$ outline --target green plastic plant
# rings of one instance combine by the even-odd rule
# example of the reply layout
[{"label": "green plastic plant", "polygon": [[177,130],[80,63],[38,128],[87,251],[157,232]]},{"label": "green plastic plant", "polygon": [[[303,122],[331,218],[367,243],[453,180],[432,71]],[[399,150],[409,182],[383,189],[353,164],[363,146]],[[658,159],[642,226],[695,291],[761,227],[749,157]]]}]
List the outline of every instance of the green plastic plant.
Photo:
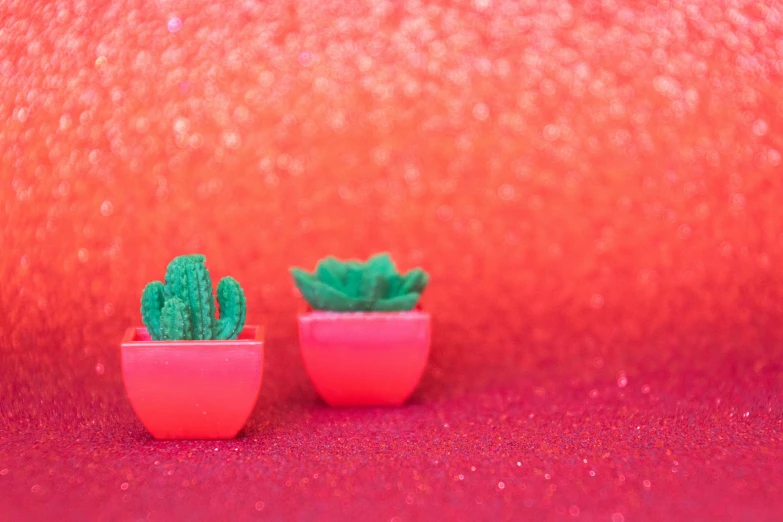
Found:
[{"label": "green plastic plant", "polygon": [[304,298],[314,310],[323,310],[339,312],[378,311],[405,311],[413,309],[416,305],[429,280],[428,274],[420,268],[416,268],[401,276],[389,255],[385,253],[372,256],[367,262],[351,261],[344,262],[330,256],[319,261],[314,272],[310,273],[298,268],[292,268],[291,273],[295,283]]},{"label": "green plastic plant", "polygon": [[143,321],[153,340],[220,340],[235,339],[244,326],[246,315],[246,300],[240,284],[232,277],[223,277],[217,288],[217,299],[221,317],[216,317],[215,298],[212,292],[212,282],[205,264],[205,256],[198,254],[175,257],[168,266],[165,277],[165,284],[157,281],[147,284],[141,297],[141,312]]}]

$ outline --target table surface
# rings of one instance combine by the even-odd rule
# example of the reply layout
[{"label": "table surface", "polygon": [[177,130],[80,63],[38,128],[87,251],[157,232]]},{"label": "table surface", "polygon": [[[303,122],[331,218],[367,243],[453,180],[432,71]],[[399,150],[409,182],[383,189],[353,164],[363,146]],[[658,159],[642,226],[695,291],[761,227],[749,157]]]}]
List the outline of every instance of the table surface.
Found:
[{"label": "table surface", "polygon": [[[512,372],[501,367],[486,368],[468,378],[431,368],[409,404],[399,408],[332,409],[320,401],[304,376],[290,335],[268,339],[265,381],[258,404],[245,430],[233,441],[154,441],[144,430],[124,397],[117,358],[102,368],[77,371],[42,368],[33,383],[10,385],[4,379],[2,450],[0,454],[0,502],[4,520],[212,520],[225,517],[237,520],[504,520],[535,519],[614,520],[777,520],[783,507],[783,449],[780,364],[770,360],[716,357],[701,361],[671,361],[665,369],[647,370],[644,359],[629,363],[624,375],[605,370],[602,360],[561,361],[555,366],[540,354]],[[435,352],[447,349],[448,336],[436,331]]]}]

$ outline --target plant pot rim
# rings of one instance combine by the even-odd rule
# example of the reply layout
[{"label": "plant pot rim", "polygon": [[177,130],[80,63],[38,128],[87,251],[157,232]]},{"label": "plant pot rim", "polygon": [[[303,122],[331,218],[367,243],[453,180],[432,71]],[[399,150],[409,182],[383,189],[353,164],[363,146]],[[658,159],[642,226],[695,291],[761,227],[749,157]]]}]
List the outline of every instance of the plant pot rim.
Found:
[{"label": "plant pot rim", "polygon": [[225,340],[153,340],[149,338],[148,328],[144,327],[130,327],[126,329],[121,342],[122,348],[145,348],[165,346],[176,346],[187,347],[225,345],[236,346],[244,346],[253,345],[263,342],[264,338],[265,330],[264,326],[253,325],[244,326],[237,339]]},{"label": "plant pot rim", "polygon": [[348,318],[359,319],[388,318],[411,319],[430,316],[429,312],[425,311],[419,304],[413,310],[399,311],[346,311],[316,310],[312,309],[309,305],[305,304],[299,309],[298,316],[299,319],[309,319],[307,318],[317,319],[321,318],[328,319]]}]

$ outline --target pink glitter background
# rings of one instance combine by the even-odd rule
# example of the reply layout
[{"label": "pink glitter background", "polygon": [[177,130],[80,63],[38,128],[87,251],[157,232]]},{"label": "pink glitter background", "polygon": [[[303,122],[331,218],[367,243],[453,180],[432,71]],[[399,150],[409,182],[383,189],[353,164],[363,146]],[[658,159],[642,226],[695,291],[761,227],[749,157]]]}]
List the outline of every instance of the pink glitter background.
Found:
[{"label": "pink glitter background", "polygon": [[[0,9],[0,520],[380,520],[566,520],[605,521],[780,520],[783,509],[783,164],[783,6],[778,2],[672,0],[648,1],[273,1],[133,0],[106,2],[5,0]],[[204,252],[214,278],[233,274],[248,294],[249,323],[267,325],[265,384],[248,426],[233,442],[154,442],[135,417],[124,395],[117,348],[125,327],[140,324],[138,299],[144,283],[161,277],[171,256]],[[410,404],[398,409],[330,409],[318,400],[299,362],[295,316],[299,303],[286,268],[312,265],[322,255],[361,256],[388,249],[403,269],[421,264],[433,277],[422,304],[434,315],[431,363]]]}]

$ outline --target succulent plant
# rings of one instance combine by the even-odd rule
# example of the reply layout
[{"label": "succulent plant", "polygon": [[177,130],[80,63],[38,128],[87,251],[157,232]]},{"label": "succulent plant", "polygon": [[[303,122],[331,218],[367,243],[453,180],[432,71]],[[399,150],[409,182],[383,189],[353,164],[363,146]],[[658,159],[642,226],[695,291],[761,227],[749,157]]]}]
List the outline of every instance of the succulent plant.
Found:
[{"label": "succulent plant", "polygon": [[168,264],[164,283],[157,281],[147,284],[141,297],[141,312],[143,321],[153,340],[218,340],[235,339],[244,326],[246,315],[246,300],[240,284],[232,277],[224,277],[218,285],[217,294],[220,316],[216,318],[215,298],[212,292],[212,282],[205,264],[205,257],[200,254],[178,256]]},{"label": "succulent plant", "polygon": [[319,261],[313,274],[298,268],[292,268],[291,273],[295,283],[304,298],[314,310],[325,310],[339,312],[374,311],[406,311],[414,308],[429,280],[428,274],[418,267],[402,275],[397,270],[394,263],[388,254],[382,253],[372,257],[366,262],[350,261],[344,262],[330,256]]}]

